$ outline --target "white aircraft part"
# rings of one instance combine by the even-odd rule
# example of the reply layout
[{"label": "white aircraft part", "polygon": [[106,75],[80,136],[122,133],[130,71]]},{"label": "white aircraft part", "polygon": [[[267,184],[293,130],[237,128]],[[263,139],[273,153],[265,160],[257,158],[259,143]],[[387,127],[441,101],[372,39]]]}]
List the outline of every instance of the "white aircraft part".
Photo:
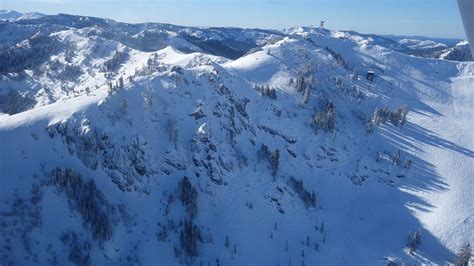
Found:
[{"label": "white aircraft part", "polygon": [[474,57],[474,0],[458,0],[458,3],[466,34],[469,43],[471,48],[471,52]]}]

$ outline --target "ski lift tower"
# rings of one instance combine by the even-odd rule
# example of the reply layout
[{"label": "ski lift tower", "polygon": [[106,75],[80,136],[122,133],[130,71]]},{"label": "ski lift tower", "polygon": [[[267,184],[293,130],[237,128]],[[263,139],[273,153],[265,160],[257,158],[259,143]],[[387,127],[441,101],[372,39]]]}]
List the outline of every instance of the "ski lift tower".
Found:
[{"label": "ski lift tower", "polygon": [[465,31],[468,41],[470,45],[471,51],[473,57],[474,59],[474,0],[458,0],[458,4],[460,11]]}]

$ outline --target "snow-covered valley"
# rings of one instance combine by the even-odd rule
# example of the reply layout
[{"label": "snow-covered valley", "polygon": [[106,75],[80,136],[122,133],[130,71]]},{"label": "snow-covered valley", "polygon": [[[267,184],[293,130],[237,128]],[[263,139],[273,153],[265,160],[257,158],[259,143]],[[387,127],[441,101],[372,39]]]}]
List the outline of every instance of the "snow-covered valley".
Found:
[{"label": "snow-covered valley", "polygon": [[183,27],[164,24],[127,24],[104,19],[59,14],[0,21],[0,265],[60,264],[97,265],[389,265],[450,264],[456,262],[460,250],[468,243],[474,244],[474,63],[417,57],[412,49],[422,46],[412,40],[399,42],[382,37],[342,31],[300,27],[278,31],[253,29]]}]

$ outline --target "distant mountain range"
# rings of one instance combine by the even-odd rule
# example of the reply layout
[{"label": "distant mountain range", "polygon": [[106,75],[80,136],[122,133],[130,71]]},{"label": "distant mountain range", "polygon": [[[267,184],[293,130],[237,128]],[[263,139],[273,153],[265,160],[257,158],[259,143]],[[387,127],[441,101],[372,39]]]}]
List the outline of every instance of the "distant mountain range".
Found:
[{"label": "distant mountain range", "polygon": [[44,14],[35,12],[27,13],[20,13],[16,11],[8,10],[0,10],[0,20],[17,21],[17,20],[28,19],[32,19],[39,18],[47,15]]}]

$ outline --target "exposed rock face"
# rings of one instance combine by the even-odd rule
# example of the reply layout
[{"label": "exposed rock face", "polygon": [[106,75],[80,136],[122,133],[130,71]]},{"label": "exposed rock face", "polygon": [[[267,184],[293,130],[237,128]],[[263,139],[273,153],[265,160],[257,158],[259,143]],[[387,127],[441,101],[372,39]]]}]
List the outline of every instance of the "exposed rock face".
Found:
[{"label": "exposed rock face", "polygon": [[82,162],[86,166],[92,170],[96,170],[99,168],[106,171],[112,180],[122,191],[141,190],[139,183],[149,174],[146,164],[145,153],[142,147],[147,143],[137,138],[132,138],[121,144],[115,144],[111,142],[109,136],[92,127],[89,123],[87,119],[83,119],[78,125],[73,121],[53,125],[48,127],[48,132],[51,137],[58,135],[68,144],[69,152],[76,155]]}]

